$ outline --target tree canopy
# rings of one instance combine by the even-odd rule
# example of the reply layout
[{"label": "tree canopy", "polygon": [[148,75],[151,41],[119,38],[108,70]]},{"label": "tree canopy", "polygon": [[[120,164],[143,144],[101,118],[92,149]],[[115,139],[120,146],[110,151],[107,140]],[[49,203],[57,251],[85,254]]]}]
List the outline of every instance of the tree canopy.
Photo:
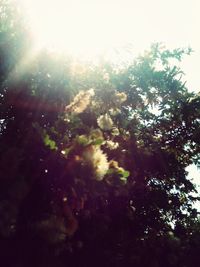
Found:
[{"label": "tree canopy", "polygon": [[193,163],[200,165],[200,96],[188,90],[182,72],[177,63],[186,55],[192,53],[191,49],[179,49],[169,50],[158,44],[153,44],[150,49],[123,66],[102,59],[99,64],[78,62],[69,57],[59,56],[44,50],[31,57],[30,40],[19,10],[8,1],[2,1],[0,9],[0,183],[0,236],[1,262],[6,262],[5,266],[150,266],[196,266],[200,241],[200,228],[198,218],[198,213],[192,204],[197,200],[195,187],[187,177],[186,167]]}]

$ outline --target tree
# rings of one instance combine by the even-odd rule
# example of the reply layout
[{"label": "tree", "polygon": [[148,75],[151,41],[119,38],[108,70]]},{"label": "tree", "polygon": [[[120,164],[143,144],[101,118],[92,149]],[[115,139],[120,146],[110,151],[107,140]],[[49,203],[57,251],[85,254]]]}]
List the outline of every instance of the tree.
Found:
[{"label": "tree", "polygon": [[[22,25],[10,27],[13,16],[7,14],[15,8],[4,0],[0,14],[6,18],[2,23],[0,30],[1,38],[0,53],[1,61],[5,63],[1,69],[0,105],[1,109],[0,152],[0,175],[1,179],[0,196],[0,209],[2,216],[0,228],[2,259],[6,261],[8,266],[136,266],[194,266],[198,255],[199,237],[199,222],[197,216],[197,210],[193,208],[195,187],[187,178],[186,167],[192,163],[199,164],[200,134],[199,126],[200,98],[198,94],[190,93],[183,82],[181,71],[173,60],[180,61],[185,54],[190,54],[191,49],[176,49],[171,51],[156,44],[130,64],[117,66],[103,59],[99,65],[74,63],[72,59],[60,57],[42,50],[23,70],[18,62],[23,62],[23,55],[28,53],[26,29]],[[8,51],[8,43],[12,44]],[[187,255],[192,253],[192,258]]]}]

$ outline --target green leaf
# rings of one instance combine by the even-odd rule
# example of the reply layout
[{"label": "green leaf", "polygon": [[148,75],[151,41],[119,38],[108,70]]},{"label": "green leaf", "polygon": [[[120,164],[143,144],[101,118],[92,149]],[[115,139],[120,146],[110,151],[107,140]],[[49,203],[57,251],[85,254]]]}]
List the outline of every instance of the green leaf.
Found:
[{"label": "green leaf", "polygon": [[102,138],[99,138],[95,140],[91,143],[94,145],[102,145],[104,141]]},{"label": "green leaf", "polygon": [[124,171],[122,175],[123,175],[124,178],[128,178],[130,176],[130,172],[128,171]]},{"label": "green leaf", "polygon": [[85,146],[89,144],[88,138],[84,135],[81,135],[77,137],[77,140],[78,144]]},{"label": "green leaf", "polygon": [[47,133],[44,138],[44,142],[46,146],[47,146],[52,150],[57,150],[58,149],[54,140],[50,139],[50,137]]}]

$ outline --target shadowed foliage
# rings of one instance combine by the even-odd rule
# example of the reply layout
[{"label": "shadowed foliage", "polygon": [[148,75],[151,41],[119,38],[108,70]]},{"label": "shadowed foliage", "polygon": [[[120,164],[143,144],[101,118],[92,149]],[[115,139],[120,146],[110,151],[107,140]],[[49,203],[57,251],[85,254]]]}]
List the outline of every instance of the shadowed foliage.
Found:
[{"label": "shadowed foliage", "polygon": [[197,200],[195,187],[187,177],[186,167],[193,163],[199,165],[200,137],[200,95],[189,92],[182,78],[183,74],[177,65],[184,55],[191,53],[191,49],[182,49],[168,50],[157,44],[127,65],[115,65],[102,59],[99,64],[74,62],[70,57],[59,56],[46,51],[40,51],[32,56],[31,40],[19,11],[10,1],[1,1],[0,14],[0,215],[0,259],[3,266],[54,266],[58,267],[71,266],[147,266],[151,267],[164,266],[179,266],[183,267],[196,266],[200,244],[200,228],[198,213],[192,204]]}]

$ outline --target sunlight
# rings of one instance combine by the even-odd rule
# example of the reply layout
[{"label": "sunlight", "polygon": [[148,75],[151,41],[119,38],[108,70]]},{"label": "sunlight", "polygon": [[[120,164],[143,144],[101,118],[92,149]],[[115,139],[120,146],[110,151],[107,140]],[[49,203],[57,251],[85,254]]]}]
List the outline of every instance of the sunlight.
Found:
[{"label": "sunlight", "polygon": [[96,1],[84,0],[86,1],[54,0],[51,1],[47,0],[19,0],[22,2],[31,30],[35,44],[40,48],[47,48],[56,51],[66,52],[70,54],[78,56],[93,57],[103,52],[108,49],[115,48],[126,43],[128,31],[126,31],[128,23],[126,16],[123,15],[127,13],[121,10],[122,6],[111,1],[109,3],[102,1]]},{"label": "sunlight", "polygon": [[[117,56],[117,60],[126,60],[132,58],[147,49],[154,42],[161,42],[165,44],[168,49],[173,48],[191,46],[196,52],[190,57],[184,59],[181,65],[186,74],[187,85],[194,90],[199,90],[199,73],[198,69],[200,54],[199,50],[200,44],[198,32],[199,32],[199,12],[200,4],[198,0],[185,1],[179,0],[174,1],[172,0],[165,1],[155,0],[116,0],[42,0],[13,0],[22,4],[23,11],[29,23],[29,27],[33,36],[34,52],[44,48],[57,53],[65,53],[77,57],[80,59],[93,60],[99,56],[106,54],[111,61]],[[112,51],[121,51],[118,54]],[[126,48],[128,53],[124,53]]]}]

